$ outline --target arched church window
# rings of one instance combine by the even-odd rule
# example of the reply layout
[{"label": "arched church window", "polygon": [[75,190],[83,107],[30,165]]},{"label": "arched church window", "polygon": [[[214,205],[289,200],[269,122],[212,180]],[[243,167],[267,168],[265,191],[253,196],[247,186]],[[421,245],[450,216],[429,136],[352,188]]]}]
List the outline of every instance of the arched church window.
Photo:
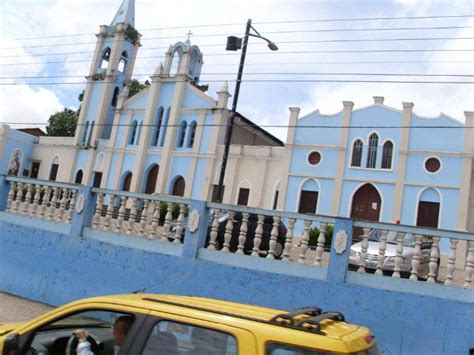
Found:
[{"label": "arched church window", "polygon": [[108,66],[111,52],[111,49],[108,47],[103,51],[101,65],[100,64],[100,69],[102,69],[106,70]]},{"label": "arched church window", "polygon": [[123,51],[121,54],[121,56],[118,67],[118,71],[122,73],[126,70],[125,69],[127,62],[128,55],[126,51]]},{"label": "arched church window", "polygon": [[166,135],[167,131],[170,114],[171,107],[168,107],[166,113],[163,126],[163,131],[161,139],[160,146],[163,147],[164,145]]},{"label": "arched church window", "polygon": [[136,137],[134,144],[137,145],[140,139],[143,125],[143,122],[140,122],[138,125],[138,127]]},{"label": "arched church window", "polygon": [[90,127],[90,129],[87,140],[87,145],[90,145],[91,140],[92,136],[95,123],[95,121],[92,121]]},{"label": "arched church window", "polygon": [[190,129],[189,138],[188,142],[187,147],[192,148],[194,143],[197,126],[197,122],[196,121],[192,121],[190,125]]},{"label": "arched church window", "polygon": [[163,118],[164,109],[161,105],[158,109],[156,117],[156,123],[153,137],[151,146],[157,146],[158,144]]},{"label": "arched church window", "polygon": [[187,122],[186,121],[182,121],[180,125],[180,129],[179,131],[178,138],[177,147],[183,147],[185,139],[187,124]]},{"label": "arched church window", "polygon": [[83,175],[83,170],[81,169],[79,169],[76,173],[75,177],[75,181],[73,181],[77,184],[81,184],[82,183]]},{"label": "arched church window", "polygon": [[132,175],[133,176],[131,172],[127,172],[124,177],[123,180],[122,186],[121,190],[124,191],[130,191],[131,183],[132,179]]},{"label": "arched church window", "polygon": [[382,159],[381,168],[384,169],[391,169],[392,167],[393,146],[393,143],[390,141],[386,141],[383,146]]},{"label": "arched church window", "polygon": [[113,96],[112,98],[111,105],[112,107],[116,107],[117,105],[119,90],[119,89],[117,86],[114,90]]},{"label": "arched church window", "polygon": [[351,166],[356,167],[360,167],[361,165],[362,154],[363,148],[363,142],[359,139],[357,139],[353,144],[352,154],[351,161]]},{"label": "arched church window", "polygon": [[181,60],[181,58],[180,53],[176,50],[173,54],[170,70],[169,75],[171,76],[175,76],[178,72]]},{"label": "arched church window", "polygon": [[366,166],[368,168],[375,168],[376,166],[377,153],[378,143],[378,134],[374,133],[370,135],[369,140],[368,152]]},{"label": "arched church window", "polygon": [[56,156],[53,160],[51,164],[49,178],[49,180],[54,181],[56,181],[57,176],[59,168],[59,157]]},{"label": "arched church window", "polygon": [[175,180],[175,181],[172,188],[172,195],[175,196],[184,196],[185,186],[185,181],[183,177],[182,176],[178,176]]},{"label": "arched church window", "polygon": [[83,132],[82,141],[81,139],[82,143],[82,144],[86,144],[88,135],[89,123],[89,122],[88,120],[85,124],[85,127]]},{"label": "arched church window", "polygon": [[130,127],[130,131],[128,139],[128,143],[129,145],[133,145],[135,142],[135,140],[137,132],[137,126],[138,124],[136,120],[134,120],[131,125]]}]

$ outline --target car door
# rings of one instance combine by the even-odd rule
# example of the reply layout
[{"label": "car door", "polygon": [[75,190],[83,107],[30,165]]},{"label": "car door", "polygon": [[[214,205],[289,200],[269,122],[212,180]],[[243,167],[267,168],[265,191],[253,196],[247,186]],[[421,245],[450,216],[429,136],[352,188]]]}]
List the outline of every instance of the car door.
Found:
[{"label": "car door", "polygon": [[144,324],[140,333],[135,339],[131,353],[139,355],[218,355],[257,354],[257,348],[255,338],[251,332],[240,328],[223,324],[219,322],[213,322],[197,318],[191,317],[152,311]]},{"label": "car door", "polygon": [[[61,307],[28,323],[17,331],[16,343],[15,352],[10,349],[4,349],[3,354],[64,354],[78,345],[78,340],[75,341],[74,333],[79,330],[85,330],[89,336],[87,341],[95,355],[114,355],[114,346],[119,354],[128,354],[130,346],[140,330],[146,318],[148,311],[114,304],[100,303],[90,303]],[[115,322],[120,318],[129,324],[119,347],[115,343]]]}]

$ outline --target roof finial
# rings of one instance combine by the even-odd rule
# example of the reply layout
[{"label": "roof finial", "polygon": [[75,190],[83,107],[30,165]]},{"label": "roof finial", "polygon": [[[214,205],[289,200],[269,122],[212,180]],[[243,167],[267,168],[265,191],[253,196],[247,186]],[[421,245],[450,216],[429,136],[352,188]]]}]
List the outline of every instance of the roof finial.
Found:
[{"label": "roof finial", "polygon": [[111,26],[114,26],[120,23],[130,24],[131,26],[135,26],[135,1],[133,0],[123,0],[123,1],[118,10],[113,20],[112,21]]},{"label": "roof finial", "polygon": [[189,47],[191,43],[190,41],[190,38],[193,34],[191,30],[189,30],[187,34],[186,33],[187,37],[186,43]]}]

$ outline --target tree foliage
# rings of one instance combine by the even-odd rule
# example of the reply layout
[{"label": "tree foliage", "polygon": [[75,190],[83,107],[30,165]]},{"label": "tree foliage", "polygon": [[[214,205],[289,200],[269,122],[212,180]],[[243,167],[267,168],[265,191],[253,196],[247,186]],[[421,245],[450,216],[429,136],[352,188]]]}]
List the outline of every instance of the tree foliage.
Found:
[{"label": "tree foliage", "polygon": [[48,121],[48,126],[46,127],[47,135],[50,136],[74,136],[78,118],[78,111],[73,110],[66,107],[64,110],[51,115]]},{"label": "tree foliage", "polygon": [[128,96],[129,98],[133,96],[145,88],[151,84],[148,81],[148,80],[144,82],[146,83],[141,83],[136,79],[132,79],[129,84],[129,94]]},{"label": "tree foliage", "polygon": [[[57,112],[49,117],[48,124],[46,128],[47,134],[49,136],[74,136],[77,123],[81,107],[76,111],[71,109],[65,108],[62,112]],[[129,84],[129,97],[133,96],[151,84],[146,80],[145,83],[141,83],[136,79],[132,79]],[[82,91],[78,97],[78,101],[82,103],[84,97],[85,91]]]}]

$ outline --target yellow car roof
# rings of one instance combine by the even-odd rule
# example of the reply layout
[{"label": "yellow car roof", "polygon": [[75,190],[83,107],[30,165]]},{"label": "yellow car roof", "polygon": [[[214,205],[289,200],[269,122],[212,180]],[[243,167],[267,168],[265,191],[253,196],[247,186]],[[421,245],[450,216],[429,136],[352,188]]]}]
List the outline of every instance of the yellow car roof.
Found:
[{"label": "yellow car roof", "polygon": [[[269,326],[276,327],[274,331],[278,331],[278,328],[285,332],[289,330],[303,331],[308,330],[304,333],[315,335],[314,331],[309,333],[308,328],[289,327],[284,324],[275,323],[270,321],[276,316],[289,313],[287,311],[257,306],[209,298],[189,296],[164,295],[148,294],[121,294],[123,295],[104,296],[87,299],[88,301],[103,302],[107,302],[138,307],[151,310],[160,311],[169,311],[170,307],[183,307],[209,313],[233,317],[250,321],[255,321],[266,324]],[[325,336],[335,339],[361,337],[371,335],[367,328],[337,320],[327,319],[319,322],[321,330]],[[295,320],[308,319],[312,317],[305,315],[295,317]]]}]

